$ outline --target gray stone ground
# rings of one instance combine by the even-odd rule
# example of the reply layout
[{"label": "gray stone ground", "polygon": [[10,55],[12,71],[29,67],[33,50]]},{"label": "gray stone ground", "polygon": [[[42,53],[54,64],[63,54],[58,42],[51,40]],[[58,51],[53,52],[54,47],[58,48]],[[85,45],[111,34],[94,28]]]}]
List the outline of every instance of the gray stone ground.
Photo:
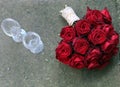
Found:
[{"label": "gray stone ground", "polygon": [[54,51],[58,41],[60,41],[60,39],[58,35],[61,29],[61,27],[65,26],[67,24],[64,19],[60,18],[59,10],[63,9],[64,5],[67,4],[71,6],[75,10],[77,14],[81,17],[85,14],[86,10],[86,6],[90,6],[92,8],[103,9],[104,7],[108,7],[108,8],[111,13],[113,19],[113,23],[115,28],[119,33],[120,19],[120,0],[0,0],[0,22],[4,19],[8,17],[10,17],[16,19],[26,31],[33,31],[38,33],[41,37],[44,42],[45,46],[45,47],[44,51],[40,54],[35,55],[31,53],[20,44],[15,43],[12,39],[8,37],[0,30],[0,87],[120,87],[120,65],[118,65],[118,55],[114,57],[109,66],[102,70],[101,71],[95,70],[90,71],[85,69],[81,70],[79,70],[73,69],[65,65],[59,63],[55,58],[55,53]]}]

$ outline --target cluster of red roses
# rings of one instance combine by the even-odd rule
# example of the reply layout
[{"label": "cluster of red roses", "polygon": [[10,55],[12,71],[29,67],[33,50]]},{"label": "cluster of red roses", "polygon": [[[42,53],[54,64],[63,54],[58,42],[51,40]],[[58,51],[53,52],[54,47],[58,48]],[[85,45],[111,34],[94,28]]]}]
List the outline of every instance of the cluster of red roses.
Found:
[{"label": "cluster of red roses", "polygon": [[57,48],[56,49],[56,57],[59,61],[72,67],[75,68],[79,69],[84,68],[93,69],[98,68],[100,69],[104,67],[109,64],[109,62],[113,55],[114,55],[118,52],[118,48],[117,46],[119,42],[119,36],[115,31],[112,25],[112,19],[107,8],[103,9],[102,11],[98,10],[92,10],[89,8],[87,8],[87,12],[85,16],[80,20],[76,22],[75,23],[73,26],[67,26],[63,28],[60,34],[60,36],[62,39]]}]

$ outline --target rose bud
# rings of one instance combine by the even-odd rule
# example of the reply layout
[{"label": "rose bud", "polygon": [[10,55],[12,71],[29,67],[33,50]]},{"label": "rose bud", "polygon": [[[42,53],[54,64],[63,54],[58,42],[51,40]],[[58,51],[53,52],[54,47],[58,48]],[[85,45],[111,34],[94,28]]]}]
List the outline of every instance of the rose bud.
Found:
[{"label": "rose bud", "polygon": [[110,53],[115,47],[115,45],[111,43],[109,42],[111,41],[106,41],[101,47],[102,50],[106,53]]},{"label": "rose bud", "polygon": [[110,22],[112,21],[112,19],[109,12],[107,8],[104,8],[101,12],[105,17],[106,20]]},{"label": "rose bud", "polygon": [[62,29],[62,30],[60,34],[60,37],[64,39],[62,40],[68,41],[72,41],[75,37],[76,35],[74,30],[72,26],[67,26],[63,28]]},{"label": "rose bud", "polygon": [[74,68],[80,69],[85,67],[84,62],[84,57],[78,54],[73,54],[70,60],[69,61],[69,66],[73,67]]},{"label": "rose bud", "polygon": [[56,49],[56,58],[60,61],[66,64],[67,64],[69,60],[69,56],[71,55],[72,51],[71,46],[67,43],[63,41],[62,42],[61,41]]},{"label": "rose bud", "polygon": [[104,31],[100,29],[95,29],[88,35],[88,39],[95,45],[101,44],[105,42],[106,38],[106,35]]},{"label": "rose bud", "polygon": [[90,24],[87,20],[80,20],[76,22],[75,27],[76,30],[79,37],[81,34],[83,34],[81,35],[88,34],[89,33],[91,25]]},{"label": "rose bud", "polygon": [[103,18],[103,14],[98,10],[91,10],[88,6],[87,11],[85,18],[91,22],[93,24],[95,24],[97,22],[103,22],[104,21]]},{"label": "rose bud", "polygon": [[75,51],[76,52],[84,55],[87,51],[89,47],[89,45],[88,41],[82,38],[75,38],[73,41],[73,47]]}]

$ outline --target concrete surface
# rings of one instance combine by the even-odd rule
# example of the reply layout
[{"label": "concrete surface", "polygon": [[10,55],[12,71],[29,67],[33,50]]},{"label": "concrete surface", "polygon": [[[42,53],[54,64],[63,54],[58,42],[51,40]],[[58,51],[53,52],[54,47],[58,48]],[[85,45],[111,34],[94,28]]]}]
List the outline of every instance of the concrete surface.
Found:
[{"label": "concrete surface", "polygon": [[92,8],[103,9],[104,7],[108,7],[108,8],[111,13],[113,19],[113,23],[115,28],[119,33],[120,19],[120,0],[0,0],[0,22],[4,19],[10,17],[16,19],[26,31],[33,31],[38,33],[41,37],[44,42],[45,46],[45,47],[44,51],[40,54],[36,55],[31,53],[20,44],[15,43],[12,39],[8,37],[0,30],[0,87],[120,87],[120,65],[118,65],[118,61],[119,59],[118,55],[114,57],[109,66],[102,70],[101,71],[95,70],[90,71],[85,69],[81,70],[79,70],[73,69],[65,65],[61,64],[55,59],[55,55],[54,51],[57,45],[57,42],[61,40],[60,39],[58,35],[62,27],[66,25],[67,23],[61,18],[59,14],[59,10],[63,9],[64,5],[67,4],[71,6],[75,10],[77,14],[81,17],[85,14],[86,10],[86,6],[90,6]]}]

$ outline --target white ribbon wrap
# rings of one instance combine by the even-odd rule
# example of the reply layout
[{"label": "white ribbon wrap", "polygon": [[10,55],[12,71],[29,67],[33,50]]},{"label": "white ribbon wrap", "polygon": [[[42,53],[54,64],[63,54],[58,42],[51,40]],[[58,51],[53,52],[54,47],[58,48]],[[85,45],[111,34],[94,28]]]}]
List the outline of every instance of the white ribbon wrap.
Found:
[{"label": "white ribbon wrap", "polygon": [[60,12],[62,16],[67,22],[70,26],[73,25],[74,22],[80,19],[76,14],[72,8],[67,6],[67,5],[64,6],[66,7],[62,10]]}]

